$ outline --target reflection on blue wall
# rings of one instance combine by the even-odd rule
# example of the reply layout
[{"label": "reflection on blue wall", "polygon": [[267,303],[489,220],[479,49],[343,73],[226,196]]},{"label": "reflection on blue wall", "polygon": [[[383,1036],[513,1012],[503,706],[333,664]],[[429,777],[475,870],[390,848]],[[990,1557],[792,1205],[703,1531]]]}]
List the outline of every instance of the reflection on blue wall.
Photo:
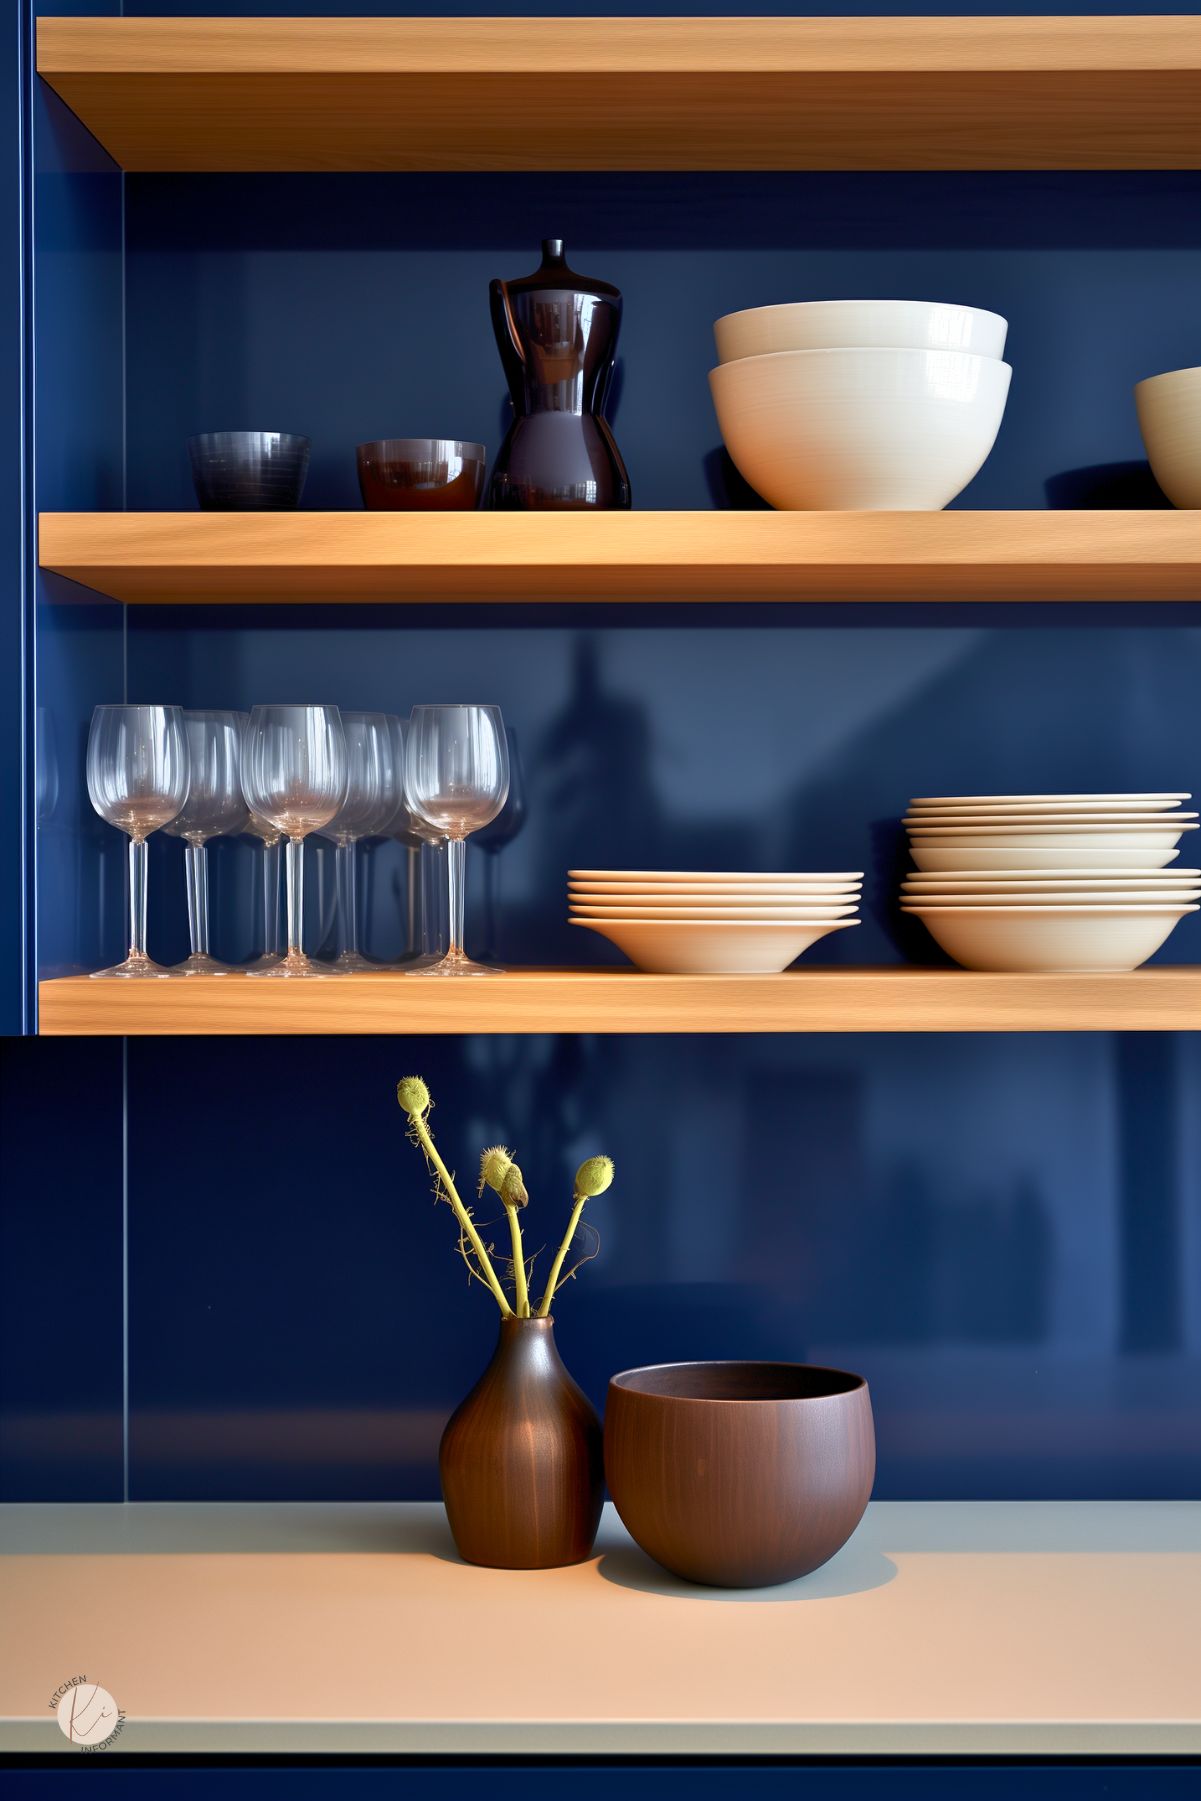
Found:
[{"label": "reflection on blue wall", "polygon": [[963,1039],[857,1036],[797,1038],[526,1038],[171,1041],[129,1043],[131,1491],[136,1498],[427,1497],[436,1494],[435,1446],[446,1416],[487,1360],[496,1328],[491,1299],[465,1282],[448,1213],[435,1205],[393,1096],[397,1076],[419,1069],[435,1092],[440,1146],[468,1181],[483,1143],[515,1142],[531,1193],[526,1242],[554,1246],[579,1160],[603,1148],[618,1162],[616,1186],[590,1209],[602,1253],[562,1295],[556,1313],[563,1357],[599,1403],[612,1372],[635,1363],[713,1355],[829,1361],[867,1374],[878,1410],[880,1497],[1185,1497],[1201,1479],[1201,1126],[1183,1098],[1198,1091],[1201,1051],[1192,1036],[1004,1035]]}]

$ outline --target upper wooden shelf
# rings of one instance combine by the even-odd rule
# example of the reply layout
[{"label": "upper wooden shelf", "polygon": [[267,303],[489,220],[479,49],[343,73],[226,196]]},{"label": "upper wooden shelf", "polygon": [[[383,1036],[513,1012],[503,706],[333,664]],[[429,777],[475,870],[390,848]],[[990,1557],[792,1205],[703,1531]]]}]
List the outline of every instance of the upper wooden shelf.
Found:
[{"label": "upper wooden shelf", "polygon": [[865,513],[706,512],[397,514],[393,513],[50,513],[40,516],[40,566],[123,602],[723,600],[1201,600],[1201,538],[1193,512],[1164,511]]},{"label": "upper wooden shelf", "polygon": [[309,19],[44,18],[38,21],[38,70],[121,166],[129,170],[383,170],[1184,168],[1201,165],[1201,21],[1187,16],[1037,18]]},{"label": "upper wooden shelf", "polygon": [[41,982],[38,1027],[43,1035],[156,1035],[550,1033],[735,1033],[899,1031],[1201,1030],[1201,967],[1163,967],[1116,975],[1011,975],[910,967],[859,969],[813,966],[777,976],[655,976],[624,969],[563,970],[517,969],[491,980],[434,981],[392,973],[291,981],[232,975],[157,981],[95,981],[84,975]]}]

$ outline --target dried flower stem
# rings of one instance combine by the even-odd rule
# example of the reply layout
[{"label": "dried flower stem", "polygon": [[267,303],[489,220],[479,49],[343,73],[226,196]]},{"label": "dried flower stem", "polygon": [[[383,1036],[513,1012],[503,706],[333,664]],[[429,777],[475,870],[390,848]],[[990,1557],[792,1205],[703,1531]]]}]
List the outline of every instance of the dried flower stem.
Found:
[{"label": "dried flower stem", "polygon": [[512,1259],[516,1306],[515,1311],[518,1318],[527,1319],[531,1313],[521,1231],[517,1206],[506,1204],[505,1210],[508,1216],[512,1243]]},{"label": "dried flower stem", "polygon": [[487,1251],[468,1210],[460,1199],[453,1180],[438,1152],[425,1120],[421,1115],[413,1113],[409,1116],[413,1134],[439,1178],[444,1195],[454,1212],[462,1233],[471,1245],[484,1280],[496,1299],[503,1317],[512,1317],[513,1309],[496,1274]]},{"label": "dried flower stem", "polygon": [[557,1289],[563,1264],[575,1234],[587,1197],[576,1189],[573,1198],[573,1209],[562,1241],[550,1270],[547,1284],[537,1317],[547,1317]]}]

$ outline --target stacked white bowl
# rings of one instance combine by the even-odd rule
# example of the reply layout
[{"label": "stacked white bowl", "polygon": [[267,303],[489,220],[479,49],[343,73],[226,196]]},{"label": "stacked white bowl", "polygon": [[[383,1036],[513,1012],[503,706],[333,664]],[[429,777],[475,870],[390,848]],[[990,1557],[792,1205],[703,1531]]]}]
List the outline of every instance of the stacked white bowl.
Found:
[{"label": "stacked white bowl", "polygon": [[863,872],[753,874],[742,872],[637,871],[576,869],[569,871],[570,923],[601,934],[619,947],[639,969],[653,973],[778,974],[820,938],[859,923],[857,916]]},{"label": "stacked white bowl", "polygon": [[1187,793],[1109,793],[922,797],[912,801],[905,822],[917,871],[903,882],[902,910],[921,919],[938,944],[964,968],[994,971],[1112,972],[1134,970],[1159,949],[1182,916],[1199,911],[1201,870],[1173,869],[1182,835],[1197,829],[1198,814],[1180,810]]},{"label": "stacked white bowl", "polygon": [[911,301],[809,301],[729,313],[714,324],[719,364],[708,378],[726,449],[745,480],[775,508],[789,510],[941,510],[970,482],[991,451],[1003,414],[1012,370],[1002,359],[1008,322],[993,312],[955,304]]}]

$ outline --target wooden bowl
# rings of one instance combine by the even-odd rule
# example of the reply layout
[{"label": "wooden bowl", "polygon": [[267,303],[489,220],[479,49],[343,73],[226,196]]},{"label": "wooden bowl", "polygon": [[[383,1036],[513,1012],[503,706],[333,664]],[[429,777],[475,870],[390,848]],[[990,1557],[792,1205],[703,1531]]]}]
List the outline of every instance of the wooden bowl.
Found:
[{"label": "wooden bowl", "polygon": [[876,1466],[873,1421],[867,1382],[855,1374],[816,1366],[759,1361],[664,1364],[626,1371],[611,1378],[604,1427],[606,1480],[621,1519],[640,1547],[669,1570],[698,1583],[731,1587],[767,1586],[800,1577],[821,1566],[841,1548],[859,1523],[870,1495]]}]

